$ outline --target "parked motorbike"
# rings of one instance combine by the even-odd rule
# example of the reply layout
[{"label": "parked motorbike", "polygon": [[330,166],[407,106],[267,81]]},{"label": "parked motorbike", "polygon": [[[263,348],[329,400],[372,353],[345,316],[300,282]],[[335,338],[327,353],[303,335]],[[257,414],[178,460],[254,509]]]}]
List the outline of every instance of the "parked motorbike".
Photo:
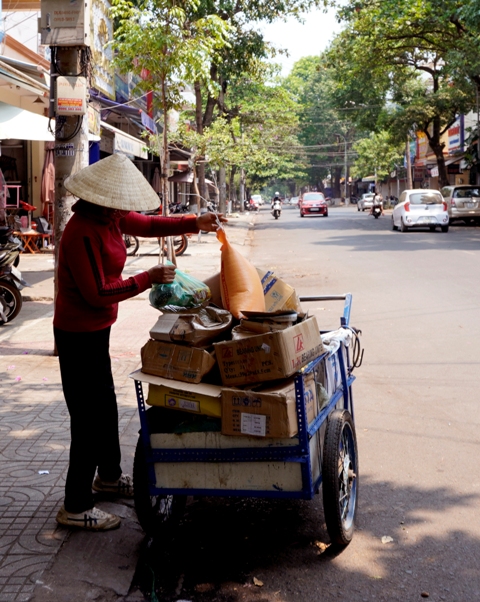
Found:
[{"label": "parked motorbike", "polygon": [[272,210],[271,212],[275,219],[277,219],[280,217],[281,213],[281,205],[280,201],[276,200],[273,204]]},{"label": "parked motorbike", "polygon": [[[20,239],[13,235],[13,231],[10,227],[6,226],[0,226],[0,250],[7,246],[10,248],[18,248],[19,252],[25,251],[23,245]],[[14,262],[14,266],[17,267],[19,263],[20,259],[20,253],[19,253],[16,258]]]},{"label": "parked motorbike", "polygon": [[380,205],[374,205],[371,212],[375,219],[378,219],[382,213],[382,210]]},{"label": "parked motorbike", "polygon": [[245,209],[248,211],[259,211],[260,209],[260,207],[257,202],[252,199],[249,200],[251,201],[245,201]]},{"label": "parked motorbike", "polygon": [[[20,244],[9,240],[4,244],[0,244],[0,326],[12,320],[17,316],[21,309],[23,302],[22,296],[20,292],[24,287],[29,285],[23,279],[20,271],[14,265],[20,254]],[[2,227],[0,237],[7,237],[11,236],[12,232],[8,227],[9,233]]]}]

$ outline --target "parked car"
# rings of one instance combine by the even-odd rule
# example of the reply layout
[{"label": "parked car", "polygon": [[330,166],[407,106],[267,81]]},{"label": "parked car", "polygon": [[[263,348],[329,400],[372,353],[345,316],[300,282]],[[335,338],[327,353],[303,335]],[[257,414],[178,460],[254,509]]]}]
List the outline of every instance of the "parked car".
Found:
[{"label": "parked car", "polygon": [[371,210],[369,209],[371,209],[373,205],[373,201],[375,194],[373,193],[364,193],[361,198],[357,201],[357,210],[360,211],[365,211],[365,209]]},{"label": "parked car", "polygon": [[412,228],[429,228],[432,232],[439,226],[443,232],[448,232],[449,228],[449,218],[447,209],[447,205],[439,191],[431,189],[413,189],[406,190],[400,195],[398,204],[394,207],[392,215],[392,229],[405,232]]},{"label": "parked car", "polygon": [[322,215],[328,218],[328,207],[323,193],[315,192],[307,192],[302,195],[299,200],[300,216],[303,217],[306,215]]},{"label": "parked car", "polygon": [[473,185],[457,185],[455,186],[447,186],[441,189],[441,193],[446,203],[449,216],[451,223],[457,220],[462,220],[468,222],[472,221],[478,224],[480,223],[480,187]]},{"label": "parked car", "polygon": [[297,196],[292,196],[289,201],[289,204],[292,205],[298,205],[299,197]]},{"label": "parked car", "polygon": [[262,206],[264,203],[263,199],[261,195],[252,195],[251,197],[254,202],[259,206]]}]

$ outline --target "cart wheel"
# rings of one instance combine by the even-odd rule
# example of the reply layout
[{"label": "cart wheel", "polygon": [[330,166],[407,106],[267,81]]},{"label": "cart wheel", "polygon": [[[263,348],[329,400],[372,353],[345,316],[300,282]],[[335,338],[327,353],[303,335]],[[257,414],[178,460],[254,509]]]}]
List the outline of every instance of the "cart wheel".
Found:
[{"label": "cart wheel", "polygon": [[323,475],[323,498],[325,517],[328,532],[333,546],[343,547],[349,544],[352,539],[354,531],[354,523],[357,505],[358,483],[358,459],[355,429],[351,414],[345,410],[334,410],[328,420],[324,446]]},{"label": "cart wheel", "polygon": [[137,443],[134,460],[133,474],[134,484],[134,502],[136,514],[140,524],[144,531],[149,534],[158,533],[177,523],[183,515],[186,504],[187,496],[173,495],[162,495],[152,496],[149,492],[148,473],[143,442],[140,435]]}]

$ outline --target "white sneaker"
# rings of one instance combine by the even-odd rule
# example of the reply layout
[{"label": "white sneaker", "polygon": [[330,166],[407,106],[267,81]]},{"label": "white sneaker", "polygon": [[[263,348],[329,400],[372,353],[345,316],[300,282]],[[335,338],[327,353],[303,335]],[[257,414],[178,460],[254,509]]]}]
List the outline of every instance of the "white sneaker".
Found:
[{"label": "white sneaker", "polygon": [[76,514],[67,512],[63,505],[58,512],[56,518],[58,523],[66,526],[95,531],[117,529],[120,525],[121,521],[118,516],[105,512],[95,507],[81,513]]},{"label": "white sneaker", "polygon": [[97,473],[91,488],[97,492],[114,494],[121,497],[132,498],[134,494],[132,477],[127,474],[122,474],[118,480],[111,482],[102,480]]}]

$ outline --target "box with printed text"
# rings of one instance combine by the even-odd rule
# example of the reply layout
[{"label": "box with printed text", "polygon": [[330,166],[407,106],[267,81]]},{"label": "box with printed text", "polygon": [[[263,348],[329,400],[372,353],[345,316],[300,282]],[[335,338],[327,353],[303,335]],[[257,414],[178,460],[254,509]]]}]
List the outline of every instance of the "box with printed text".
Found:
[{"label": "box with printed text", "polygon": [[313,315],[304,321],[283,330],[231,341],[226,341],[214,344],[215,352],[221,375],[222,381],[225,386],[235,386],[287,378],[324,352],[324,348],[320,335],[317,321]]},{"label": "box with printed text", "polygon": [[[222,389],[222,434],[237,436],[255,436],[271,438],[294,437],[298,432],[298,425],[296,407],[295,384],[294,379],[292,378],[274,387],[268,387],[257,390]],[[313,374],[309,374],[304,377],[304,397],[308,424],[317,416],[316,388]]]}]

